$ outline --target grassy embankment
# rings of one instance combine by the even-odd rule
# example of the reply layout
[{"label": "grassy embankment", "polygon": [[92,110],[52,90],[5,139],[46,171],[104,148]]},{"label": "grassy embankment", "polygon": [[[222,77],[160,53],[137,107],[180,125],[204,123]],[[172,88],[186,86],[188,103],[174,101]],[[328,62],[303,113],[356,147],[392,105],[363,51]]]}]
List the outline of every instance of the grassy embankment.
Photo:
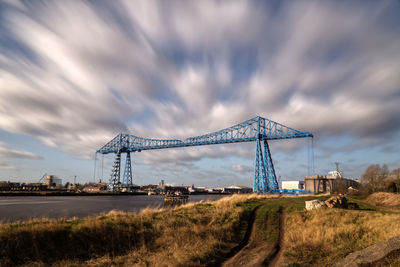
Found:
[{"label": "grassy embankment", "polygon": [[0,226],[0,266],[29,265],[35,264],[40,265],[50,264],[59,265],[91,265],[124,264],[128,266],[133,264],[144,265],[184,266],[212,264],[221,261],[243,238],[247,225],[248,216],[256,204],[238,205],[247,201],[251,202],[264,197],[243,195],[222,199],[214,203],[189,204],[170,210],[146,210],[136,215],[114,212],[94,218],[66,220],[35,220],[21,223],[5,224]]},{"label": "grassy embankment", "polygon": [[[360,250],[378,242],[380,242],[392,237],[400,235],[400,213],[381,208],[368,203],[375,196],[371,196],[365,200],[361,198],[349,198],[350,201],[360,204],[360,210],[328,209],[309,212],[304,211],[294,212],[287,217],[285,229],[285,262],[290,266],[328,266],[332,265],[352,252]],[[382,266],[400,266],[400,262],[398,257],[393,257]],[[385,206],[384,202],[373,202]]]},{"label": "grassy embankment", "polygon": [[[238,195],[210,203],[189,204],[170,210],[146,210],[136,215],[114,212],[94,218],[67,220],[46,220],[0,225],[0,266],[29,265],[44,266],[49,264],[57,266],[106,266],[111,264],[125,266],[212,266],[220,264],[229,257],[233,256],[245,235],[250,214],[257,207],[252,233],[248,243],[251,248],[264,247],[272,250],[279,236],[279,215],[283,209],[286,214],[281,264],[285,266],[330,266],[351,252],[364,248],[375,243],[400,234],[400,213],[373,206],[358,198],[349,199],[360,204],[361,210],[328,209],[309,212],[304,211],[304,201],[317,198],[325,199],[329,196],[289,198],[273,198],[251,195]],[[396,265],[397,257],[389,262]]]}]

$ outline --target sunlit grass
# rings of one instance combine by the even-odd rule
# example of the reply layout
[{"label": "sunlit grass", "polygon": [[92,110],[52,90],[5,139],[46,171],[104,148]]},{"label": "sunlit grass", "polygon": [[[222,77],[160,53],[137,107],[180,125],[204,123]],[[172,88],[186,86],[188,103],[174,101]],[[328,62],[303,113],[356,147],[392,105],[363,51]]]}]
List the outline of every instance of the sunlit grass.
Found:
[{"label": "sunlit grass", "polygon": [[298,264],[301,266],[320,266],[323,262],[325,267],[334,263],[348,254],[389,238],[400,235],[400,214],[396,213],[388,213],[372,211],[333,209],[326,209],[324,210],[295,212],[289,215],[286,222],[285,241],[287,246],[286,251],[286,255],[290,262]]},{"label": "sunlit grass", "polygon": [[286,215],[284,241],[284,255],[286,263],[296,266],[321,266],[332,265],[351,252],[364,248],[375,243],[400,234],[400,214],[369,204],[358,198],[350,198],[349,201],[358,203],[363,210],[326,209],[308,212],[304,210],[304,201],[317,198],[324,200],[330,196],[281,197],[276,195],[235,195],[212,202],[192,203],[169,209],[144,209],[138,215],[115,211],[95,217],[65,220],[36,219],[23,222],[0,225],[0,266],[13,266],[17,265],[36,266],[106,266],[114,265],[121,266],[212,266],[223,261],[232,249],[242,241],[248,225],[248,220],[252,210],[259,206],[255,219],[253,236],[250,240],[254,246],[276,242],[278,234],[278,212],[284,208]]},{"label": "sunlit grass", "polygon": [[246,227],[241,222],[247,219],[243,217],[245,209],[236,204],[255,199],[267,198],[256,195],[234,195],[215,202],[192,203],[171,209],[145,209],[138,214],[129,214],[117,211],[112,211],[107,214],[91,218],[67,220],[63,219],[53,220],[45,219],[0,225],[0,266],[30,263],[34,262],[39,265],[42,263],[83,265],[94,264],[98,261],[102,262],[115,261],[129,265],[135,264],[144,265],[184,265],[199,264],[209,257],[217,259],[222,256],[240,241],[242,231],[241,227]]}]

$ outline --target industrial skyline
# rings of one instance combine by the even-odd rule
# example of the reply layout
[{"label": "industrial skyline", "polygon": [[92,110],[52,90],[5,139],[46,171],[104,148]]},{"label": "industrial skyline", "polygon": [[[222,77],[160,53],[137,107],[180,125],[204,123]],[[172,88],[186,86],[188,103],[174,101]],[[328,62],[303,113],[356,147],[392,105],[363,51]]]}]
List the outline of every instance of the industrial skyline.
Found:
[{"label": "industrial skyline", "polygon": [[[315,173],[325,174],[335,169],[335,162],[339,162],[345,177],[359,178],[369,164],[388,164],[390,169],[400,167],[400,1],[347,1],[343,2],[281,1],[122,1],[1,1],[0,7],[0,180],[36,182],[45,173],[58,175],[65,182],[72,182],[76,175],[80,183],[100,178],[109,179],[113,160],[112,156],[104,158],[104,173],[94,175],[94,152],[121,132],[149,138],[181,139],[217,131],[258,115],[314,135]],[[251,143],[175,149],[136,153],[132,155],[133,182],[137,184],[156,184],[162,179],[176,185],[187,184],[222,186],[233,184],[253,186],[255,146]],[[286,180],[299,180],[308,174],[308,140],[269,143],[277,175]]]}]

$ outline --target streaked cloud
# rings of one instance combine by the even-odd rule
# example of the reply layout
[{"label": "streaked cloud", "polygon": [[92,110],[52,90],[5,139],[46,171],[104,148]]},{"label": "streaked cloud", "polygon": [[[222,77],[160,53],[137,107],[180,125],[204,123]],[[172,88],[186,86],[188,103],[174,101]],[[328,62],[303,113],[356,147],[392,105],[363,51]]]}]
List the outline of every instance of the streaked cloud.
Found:
[{"label": "streaked cloud", "polygon": [[[400,7],[399,1],[354,1],[350,2],[324,1],[189,1],[148,1],[88,1],[5,2],[1,4],[0,77],[0,128],[11,132],[27,134],[38,138],[47,146],[85,158],[92,158],[95,150],[120,132],[131,132],[140,136],[156,138],[186,138],[228,127],[249,118],[260,115],[299,129],[313,132],[317,136],[346,136],[354,143],[378,145],[398,140],[400,133],[400,25],[398,14]],[[255,154],[244,145],[233,148],[208,147],[203,149],[140,154],[143,163],[182,161],[194,162],[204,157],[218,157],[229,154],[250,158]]]},{"label": "streaked cloud", "polygon": [[255,170],[252,167],[239,164],[234,164],[233,166],[232,164],[232,169],[235,171],[243,174],[244,173],[249,173]]},{"label": "streaked cloud", "polygon": [[42,157],[33,153],[26,151],[18,150],[9,148],[7,145],[2,142],[0,142],[0,158],[9,158],[28,159],[32,159],[34,160],[43,159]]}]

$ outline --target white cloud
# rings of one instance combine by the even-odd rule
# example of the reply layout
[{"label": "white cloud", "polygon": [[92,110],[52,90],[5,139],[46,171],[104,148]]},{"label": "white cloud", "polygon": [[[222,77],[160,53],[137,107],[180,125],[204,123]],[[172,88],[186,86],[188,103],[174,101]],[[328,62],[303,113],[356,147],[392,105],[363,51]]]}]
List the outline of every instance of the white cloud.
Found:
[{"label": "white cloud", "polygon": [[42,157],[33,153],[26,151],[18,150],[9,148],[5,143],[1,142],[0,143],[0,157],[5,158],[12,158],[29,159],[33,159],[35,160],[42,159]]},{"label": "white cloud", "polygon": [[[167,45],[178,45],[190,51],[194,51],[199,48],[212,49],[226,43],[232,43],[243,45],[251,43],[263,28],[265,20],[265,14],[254,2],[248,1],[195,1],[191,2],[181,1],[170,1],[168,4],[163,1],[151,1],[124,1],[124,5],[132,21],[150,40]],[[242,38],[237,38],[239,33]]]},{"label": "white cloud", "polygon": [[[314,2],[286,2],[274,7],[255,1],[198,1],[190,2],[170,1],[123,1],[104,4],[72,1],[38,3],[33,7],[19,5],[5,10],[4,25],[10,30],[5,36],[21,45],[21,50],[0,46],[0,128],[37,137],[50,147],[88,158],[102,145],[122,131],[153,138],[185,138],[225,128],[257,115],[263,116],[293,127],[318,134],[351,135],[355,138],[380,139],[383,128],[387,139],[399,136],[400,90],[400,40],[399,27],[386,27],[384,19],[392,7],[382,3],[371,3],[361,6],[352,3]],[[151,152],[140,156],[146,162],[196,161],[203,157],[214,157],[232,154],[242,157],[253,157],[246,149],[210,147],[206,148],[164,153]]]},{"label": "white cloud", "polygon": [[195,162],[205,157],[210,158],[223,158],[227,157],[234,156],[241,158],[248,158],[254,155],[254,151],[248,149],[250,144],[227,144],[229,145],[213,146],[203,146],[192,148],[180,148],[164,150],[144,151],[135,155],[136,156],[141,158],[144,164],[153,164],[154,162],[158,162],[176,165],[183,164],[186,162]]},{"label": "white cloud", "polygon": [[234,164],[233,166],[232,164],[232,169],[237,172],[242,173],[249,173],[251,172],[255,170],[252,167],[248,166],[246,166],[238,164]]}]

